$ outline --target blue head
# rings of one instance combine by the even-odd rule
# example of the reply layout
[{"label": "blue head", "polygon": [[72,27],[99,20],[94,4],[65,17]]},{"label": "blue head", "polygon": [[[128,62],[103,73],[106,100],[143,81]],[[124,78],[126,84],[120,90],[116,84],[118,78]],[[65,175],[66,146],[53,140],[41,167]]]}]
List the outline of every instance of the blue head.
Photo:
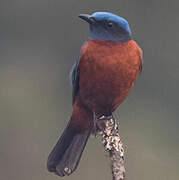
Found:
[{"label": "blue head", "polygon": [[109,41],[122,42],[129,41],[131,38],[131,33],[129,25],[127,21],[123,18],[117,15],[107,12],[96,12],[91,15],[83,14],[79,15],[80,18],[86,21],[90,24],[90,39],[95,40],[102,40]]}]

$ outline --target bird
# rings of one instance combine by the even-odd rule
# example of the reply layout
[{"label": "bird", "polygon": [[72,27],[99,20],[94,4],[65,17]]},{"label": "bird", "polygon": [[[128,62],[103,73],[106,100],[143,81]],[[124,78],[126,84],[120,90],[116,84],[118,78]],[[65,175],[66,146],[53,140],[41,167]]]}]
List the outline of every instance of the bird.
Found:
[{"label": "bird", "polygon": [[73,108],[71,117],[64,131],[49,155],[47,162],[47,168],[49,172],[52,172],[59,176],[71,175],[76,169],[79,163],[82,154],[89,137],[94,131],[96,120],[97,122],[101,116],[110,117],[112,114],[126,98],[134,85],[138,76],[141,74],[143,61],[142,58],[142,50],[137,43],[133,40],[131,30],[128,21],[124,18],[110,12],[96,12],[90,15],[86,14],[80,14],[79,17],[80,18],[89,24],[89,39],[82,45],[80,58],[75,62],[70,73],[70,79],[72,87],[72,102]]}]

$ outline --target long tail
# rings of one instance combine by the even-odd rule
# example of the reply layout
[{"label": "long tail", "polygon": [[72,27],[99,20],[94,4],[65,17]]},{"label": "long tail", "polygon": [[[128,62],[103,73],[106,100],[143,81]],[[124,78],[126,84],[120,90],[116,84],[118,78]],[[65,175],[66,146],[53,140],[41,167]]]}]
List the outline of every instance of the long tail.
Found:
[{"label": "long tail", "polygon": [[86,144],[90,134],[90,130],[86,130],[85,132],[78,132],[76,128],[75,128],[70,122],[59,139],[57,143],[50,154],[48,158],[47,164],[47,168],[50,172],[54,172],[56,174],[60,176],[70,175],[77,167],[80,160],[81,156]]}]

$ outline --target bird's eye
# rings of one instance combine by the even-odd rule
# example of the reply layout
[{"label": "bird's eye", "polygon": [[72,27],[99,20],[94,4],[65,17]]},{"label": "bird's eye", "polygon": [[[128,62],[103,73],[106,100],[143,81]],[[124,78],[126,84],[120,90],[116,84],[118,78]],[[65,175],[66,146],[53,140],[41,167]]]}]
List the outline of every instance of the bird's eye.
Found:
[{"label": "bird's eye", "polygon": [[110,27],[114,26],[113,25],[113,23],[109,21],[108,23],[107,21],[107,26]]}]

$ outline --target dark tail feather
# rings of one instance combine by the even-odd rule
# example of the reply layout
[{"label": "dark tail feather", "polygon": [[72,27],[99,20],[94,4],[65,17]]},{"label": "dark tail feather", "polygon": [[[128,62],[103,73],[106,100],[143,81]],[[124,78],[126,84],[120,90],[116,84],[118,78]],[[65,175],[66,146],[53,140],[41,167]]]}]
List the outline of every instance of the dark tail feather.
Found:
[{"label": "dark tail feather", "polygon": [[53,172],[60,176],[70,175],[77,167],[81,157],[83,151],[87,142],[88,138],[90,134],[90,130],[87,131],[82,133],[77,132],[73,126],[69,123],[62,135],[59,139],[57,143],[50,154],[48,158],[47,165],[47,169],[51,172]]}]

